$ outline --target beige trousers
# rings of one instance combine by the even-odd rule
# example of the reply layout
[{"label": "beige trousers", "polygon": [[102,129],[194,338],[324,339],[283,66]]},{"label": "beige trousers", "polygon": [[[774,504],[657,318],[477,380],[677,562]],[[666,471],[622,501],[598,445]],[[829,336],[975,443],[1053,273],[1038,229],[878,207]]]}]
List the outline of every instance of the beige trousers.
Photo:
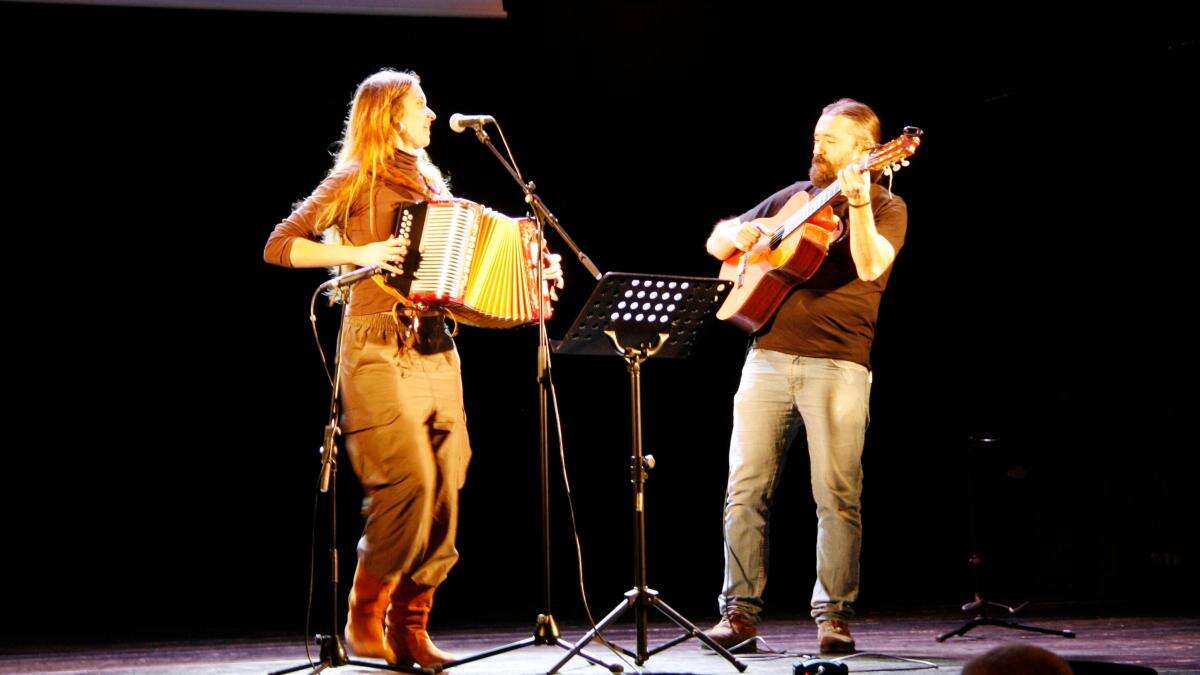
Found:
[{"label": "beige trousers", "polygon": [[424,586],[439,586],[459,557],[455,545],[459,494],[471,453],[466,426],[459,361],[456,350],[422,355],[417,348],[403,347],[403,330],[388,313],[349,317],[343,339],[342,368],[343,431],[346,449],[366,495],[364,502],[365,530],[358,547],[359,558],[368,571],[382,579],[393,580],[401,574]]}]

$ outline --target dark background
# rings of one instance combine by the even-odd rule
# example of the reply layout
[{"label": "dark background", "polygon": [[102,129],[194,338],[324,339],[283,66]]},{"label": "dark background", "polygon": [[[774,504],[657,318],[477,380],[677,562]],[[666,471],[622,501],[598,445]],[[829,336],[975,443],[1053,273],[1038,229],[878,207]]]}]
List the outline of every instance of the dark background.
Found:
[{"label": "dark background", "polygon": [[[909,204],[910,228],[881,310],[866,468],[862,610],[934,610],[970,599],[966,510],[967,435],[988,430],[1001,439],[985,470],[997,599],[1140,611],[1188,611],[1197,593],[1194,476],[1184,465],[1192,439],[1194,176],[1196,44],[1193,17],[1157,9],[1058,16],[1019,4],[931,13],[897,4],[873,14],[831,6],[661,2],[509,3],[506,21],[151,10],[0,3],[7,153],[4,204],[11,283],[8,300],[9,408],[3,493],[8,564],[1,632],[12,645],[43,638],[117,639],[303,630],[316,457],[329,394],[306,319],[309,295],[324,273],[268,268],[260,254],[269,230],[323,178],[355,84],[382,66],[416,70],[438,116],[430,152],[460,195],[516,215],[521,195],[483,147],[444,125],[452,112],[489,113],[501,121],[523,170],[577,241],[603,270],[715,274],[702,246],[711,226],[807,173],[812,127],[823,105],[847,95],[875,106],[889,139],[910,123],[927,130],[926,142],[894,185]],[[462,498],[461,561],[439,594],[438,624],[501,621],[531,625],[540,603],[536,447],[535,331],[464,331],[459,338],[475,459]],[[658,457],[649,495],[650,582],[678,609],[705,625],[714,616],[721,571],[721,513],[731,412],[745,336],[719,325],[692,361],[648,363],[643,380],[646,449]],[[632,582],[626,373],[617,359],[558,357],[554,365],[592,609],[613,606]],[[805,612],[813,576],[814,525],[803,446],[795,448],[775,509],[769,608],[780,614]],[[562,621],[583,617],[557,461],[553,466],[554,612]],[[360,494],[348,466],[340,481],[343,580],[350,580]],[[549,331],[560,338],[593,286],[581,266],[567,262],[568,286]],[[320,308],[321,332],[329,345],[337,313]]]}]

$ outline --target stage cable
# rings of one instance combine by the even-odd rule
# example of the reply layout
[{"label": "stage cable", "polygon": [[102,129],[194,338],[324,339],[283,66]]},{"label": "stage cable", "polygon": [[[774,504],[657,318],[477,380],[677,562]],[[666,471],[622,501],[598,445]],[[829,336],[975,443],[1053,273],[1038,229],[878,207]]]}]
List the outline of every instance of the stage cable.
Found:
[{"label": "stage cable", "polygon": [[[889,672],[932,669],[941,669],[937,664],[929,661],[881,653],[865,652],[857,652],[842,657],[831,659],[833,662],[842,664],[851,659],[869,657],[899,661],[911,665],[900,667],[879,668],[875,667],[863,667],[855,672]],[[819,656],[813,657],[805,655],[801,658],[820,658]]]},{"label": "stage cable", "polygon": [[[315,593],[316,544],[318,523],[320,489],[323,466],[318,468],[317,480],[314,485],[312,515],[310,527],[310,542],[309,557],[304,636],[305,653],[310,665],[315,668],[316,664],[312,658],[310,636]],[[334,376],[329,367],[327,358],[320,340],[315,309],[317,299],[321,292],[319,287],[313,293],[310,300],[309,319],[314,339],[322,364],[323,369],[331,386],[334,387]],[[332,630],[338,630],[336,624]],[[332,569],[330,573],[337,573]]]},{"label": "stage cable", "polygon": [[560,455],[560,463],[570,518],[571,530],[575,547],[580,596],[588,622],[598,640],[620,660],[633,671],[637,673],[643,672],[639,667],[629,662],[616,646],[609,642],[597,627],[586,593],[580,536],[578,531],[574,501],[565,456],[565,445],[555,386],[549,357],[546,366],[548,382],[554,414]]},{"label": "stage cable", "polygon": [[329,367],[328,361],[321,343],[317,326],[317,318],[315,312],[315,307],[316,301],[321,292],[319,287],[313,294],[310,301],[309,319],[317,349],[320,356],[323,368],[326,374],[331,387],[334,386],[334,376]]},{"label": "stage cable", "polygon": [[310,531],[310,540],[308,585],[306,597],[306,606],[304,635],[305,653],[310,665],[315,669],[316,665],[312,657],[310,643],[311,627],[315,590],[315,579],[316,541],[318,522],[319,502],[321,471],[319,467],[316,482],[314,486],[312,515]]}]

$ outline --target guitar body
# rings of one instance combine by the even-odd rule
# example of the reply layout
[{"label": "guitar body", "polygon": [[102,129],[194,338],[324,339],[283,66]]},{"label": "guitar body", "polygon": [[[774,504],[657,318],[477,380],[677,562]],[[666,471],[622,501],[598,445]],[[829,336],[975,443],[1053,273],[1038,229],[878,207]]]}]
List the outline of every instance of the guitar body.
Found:
[{"label": "guitar body", "polygon": [[[772,236],[766,233],[749,252],[738,251],[722,263],[720,278],[733,282],[733,288],[716,314],[719,319],[730,321],[749,333],[756,332],[769,320],[792,289],[812,277],[826,258],[829,246],[842,235],[842,225],[827,204],[815,213],[772,248]],[[773,216],[752,221],[765,233],[779,231],[786,221],[805,207],[810,199],[808,193],[800,192],[791,197],[781,210]]]}]

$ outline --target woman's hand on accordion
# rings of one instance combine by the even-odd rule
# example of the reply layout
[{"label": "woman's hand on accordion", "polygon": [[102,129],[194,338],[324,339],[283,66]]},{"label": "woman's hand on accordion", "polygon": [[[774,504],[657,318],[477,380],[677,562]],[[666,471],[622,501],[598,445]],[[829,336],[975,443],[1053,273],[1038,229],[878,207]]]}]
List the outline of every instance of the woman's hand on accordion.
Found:
[{"label": "woman's hand on accordion", "polygon": [[550,300],[558,300],[556,290],[564,288],[564,277],[561,265],[561,255],[550,253],[546,251],[543,258],[543,278],[546,283],[547,287],[543,294]]},{"label": "woman's hand on accordion", "polygon": [[355,260],[352,262],[361,267],[365,267],[373,265],[378,265],[391,272],[399,274],[400,270],[393,264],[401,260],[403,253],[403,240],[393,236],[385,240],[354,247]]}]

